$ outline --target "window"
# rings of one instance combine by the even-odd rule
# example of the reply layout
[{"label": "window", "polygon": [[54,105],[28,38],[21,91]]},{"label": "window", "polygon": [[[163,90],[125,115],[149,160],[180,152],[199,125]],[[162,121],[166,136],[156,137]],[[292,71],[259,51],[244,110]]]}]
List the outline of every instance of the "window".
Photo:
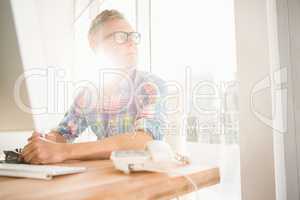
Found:
[{"label": "window", "polygon": [[222,176],[220,185],[214,187],[210,190],[199,191],[198,194],[204,199],[240,199],[239,154],[238,120],[237,85],[235,79],[236,67],[234,12],[233,1],[215,0],[207,1],[203,0],[197,1],[174,1],[170,0],[158,1],[149,1],[150,8],[151,55],[151,71],[166,80],[169,86],[169,94],[177,96],[169,100],[168,111],[177,109],[177,113],[168,114],[169,128],[173,123],[175,128],[167,131],[167,139],[181,150],[186,151],[197,158],[197,162],[210,163],[220,166]]}]

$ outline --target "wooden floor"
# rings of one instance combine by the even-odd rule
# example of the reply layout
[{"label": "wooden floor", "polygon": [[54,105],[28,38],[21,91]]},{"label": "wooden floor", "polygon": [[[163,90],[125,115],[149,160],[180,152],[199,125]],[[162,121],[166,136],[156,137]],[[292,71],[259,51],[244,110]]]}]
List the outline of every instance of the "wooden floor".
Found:
[{"label": "wooden floor", "polygon": [[[56,177],[49,181],[43,180],[16,178],[0,177],[0,200],[17,199],[49,199],[53,200],[62,199],[112,199],[116,199],[120,200],[131,199],[141,200],[146,199],[170,199],[193,191],[195,187],[191,183],[186,177],[170,177],[165,174],[146,172],[133,173],[128,175],[116,170],[110,160],[104,160],[100,161],[76,161],[60,165],[80,166],[84,166],[88,168],[86,172],[78,174]],[[187,176],[197,185],[198,189],[210,186],[220,182],[219,168],[210,168]]]}]

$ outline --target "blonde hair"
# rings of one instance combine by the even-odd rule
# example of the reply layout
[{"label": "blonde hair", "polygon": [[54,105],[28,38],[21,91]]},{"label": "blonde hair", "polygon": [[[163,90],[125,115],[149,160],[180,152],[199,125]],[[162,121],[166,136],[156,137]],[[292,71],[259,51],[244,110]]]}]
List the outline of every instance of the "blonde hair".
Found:
[{"label": "blonde hair", "polygon": [[97,32],[98,32],[103,25],[105,23],[112,20],[116,20],[125,19],[123,15],[123,14],[116,10],[112,9],[113,10],[105,10],[103,11],[94,18],[91,23],[88,33],[88,38],[90,46],[93,49],[95,46],[97,41],[95,37]]}]

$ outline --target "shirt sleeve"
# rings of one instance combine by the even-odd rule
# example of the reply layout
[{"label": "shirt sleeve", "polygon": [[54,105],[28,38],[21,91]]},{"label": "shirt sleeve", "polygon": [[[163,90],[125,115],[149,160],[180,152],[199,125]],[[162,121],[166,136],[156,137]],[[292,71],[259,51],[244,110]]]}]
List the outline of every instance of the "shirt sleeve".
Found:
[{"label": "shirt sleeve", "polygon": [[151,135],[154,140],[163,140],[163,132],[166,122],[165,111],[163,103],[163,99],[164,99],[167,93],[166,89],[165,84],[162,80],[156,81],[158,80],[150,80],[152,81],[143,82],[139,88],[137,94],[136,98],[137,108],[137,115],[135,123],[135,131],[142,130]]},{"label": "shirt sleeve", "polygon": [[86,99],[87,94],[84,90],[77,95],[77,96],[69,109],[65,114],[62,120],[59,124],[54,130],[60,134],[66,139],[68,143],[72,143],[88,126],[87,120],[86,117],[86,112],[87,108],[85,107],[87,104],[87,97]]}]

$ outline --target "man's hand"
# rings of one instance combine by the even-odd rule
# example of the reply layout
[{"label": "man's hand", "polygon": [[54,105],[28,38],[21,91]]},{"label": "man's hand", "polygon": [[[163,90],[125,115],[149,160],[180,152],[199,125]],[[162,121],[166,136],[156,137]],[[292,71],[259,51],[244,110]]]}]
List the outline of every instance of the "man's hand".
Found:
[{"label": "man's hand", "polygon": [[32,137],[28,139],[28,143],[24,148],[22,152],[22,156],[25,162],[35,164],[41,164],[56,163],[63,162],[65,159],[65,147],[64,149],[65,144],[63,143],[57,143],[53,141],[43,138],[38,134],[33,134],[33,136]]},{"label": "man's hand", "polygon": [[[66,143],[66,139],[61,135],[57,132],[49,132],[51,133],[47,133],[45,136],[46,139],[49,140],[54,141],[52,142]],[[29,140],[28,141],[32,140],[35,137],[42,137],[44,136],[40,133],[36,131],[34,132],[33,132],[31,137],[27,139]]]}]

